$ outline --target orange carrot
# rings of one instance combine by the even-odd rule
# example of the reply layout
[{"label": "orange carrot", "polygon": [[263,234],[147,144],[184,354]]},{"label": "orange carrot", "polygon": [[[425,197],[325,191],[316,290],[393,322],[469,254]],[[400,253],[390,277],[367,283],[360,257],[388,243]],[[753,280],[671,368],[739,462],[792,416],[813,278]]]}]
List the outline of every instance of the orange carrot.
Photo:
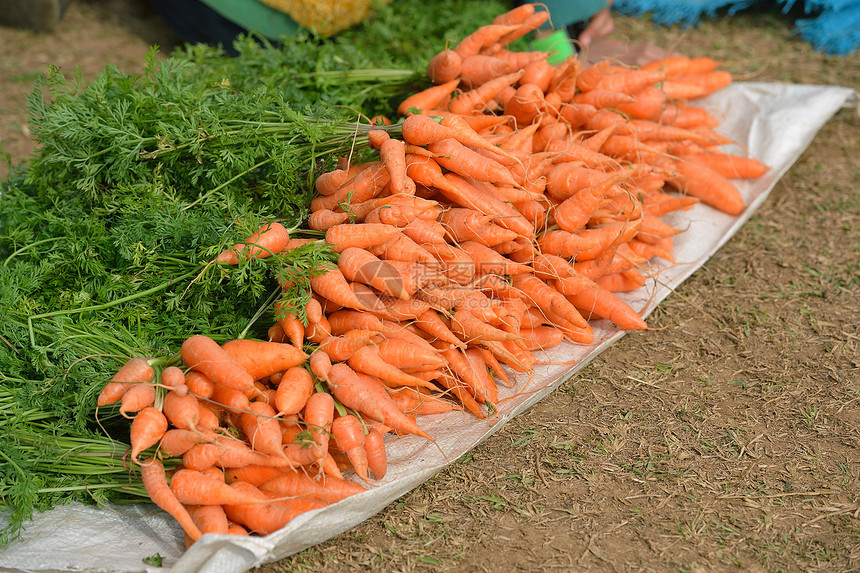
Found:
[{"label": "orange carrot", "polygon": [[260,502],[258,498],[251,497],[227,485],[224,481],[212,477],[199,471],[186,469],[180,469],[174,473],[170,481],[170,489],[181,503],[187,505],[216,505],[247,503],[247,504]]},{"label": "orange carrot", "polygon": [[468,89],[473,89],[493,79],[513,71],[509,61],[491,55],[479,54],[463,57],[459,73],[462,86]]},{"label": "orange carrot", "polygon": [[229,341],[222,345],[222,349],[229,356],[241,367],[252,376],[253,380],[259,380],[303,363],[309,357],[303,351],[290,344],[248,339],[237,339]]},{"label": "orange carrot", "polygon": [[518,25],[487,24],[480,27],[464,38],[455,46],[454,51],[464,58],[478,54],[483,49],[499,41],[503,36],[520,28]]},{"label": "orange carrot", "polygon": [[168,485],[164,468],[161,462],[153,457],[141,462],[141,481],[152,502],[175,518],[188,536],[195,541],[202,537],[202,533],[186,509],[177,498]]},{"label": "orange carrot", "polygon": [[367,224],[343,224],[334,226],[327,230],[325,240],[338,253],[349,247],[364,248],[386,243],[398,237],[400,233],[398,229],[390,225],[365,223]]},{"label": "orange carrot", "polygon": [[340,252],[338,259],[338,265],[345,279],[349,281],[356,281],[370,286],[381,292],[399,298],[408,298],[409,295],[405,288],[401,275],[393,265],[378,258],[364,249],[349,247]]},{"label": "orange carrot", "polygon": [[484,83],[476,88],[459,94],[453,97],[449,103],[448,110],[456,114],[466,115],[483,112],[487,107],[490,101],[498,95],[503,89],[516,83],[522,75],[522,70],[513,73],[502,75]]},{"label": "orange carrot", "polygon": [[623,93],[633,95],[648,87],[665,80],[665,72],[660,70],[648,69],[631,69],[621,72],[605,74],[596,84],[593,89],[596,90],[605,90]]},{"label": "orange carrot", "polygon": [[668,100],[681,100],[683,101],[705,97],[708,93],[704,87],[693,84],[679,82],[670,80],[663,81],[661,87]]},{"label": "orange carrot", "polygon": [[258,487],[287,473],[291,473],[293,470],[289,468],[284,468],[267,465],[245,465],[247,466],[226,469],[224,473],[224,478],[226,483],[230,484],[236,481],[242,481]]},{"label": "orange carrot", "polygon": [[[463,57],[455,51],[450,49],[447,49],[440,52],[433,57],[428,64],[427,75],[434,84],[444,85],[452,81],[459,82],[458,76],[462,63]],[[406,115],[401,109],[402,107],[406,111],[413,107],[420,109],[431,109],[441,102],[441,98],[432,105],[415,105],[411,104],[407,106],[402,105],[397,108],[400,115]],[[453,91],[457,84],[456,84],[449,90]],[[419,100],[418,103],[426,103]]]},{"label": "orange carrot", "polygon": [[314,445],[310,449],[314,460],[321,460],[328,449],[331,425],[334,417],[334,400],[330,394],[323,392],[314,392],[307,400],[304,411],[304,421],[308,428]]},{"label": "orange carrot", "polygon": [[695,163],[684,161],[676,161],[677,175],[668,180],[677,189],[699,199],[706,204],[712,207],[730,215],[739,215],[744,209],[744,201],[736,186],[730,181],[707,167]]},{"label": "orange carrot", "polygon": [[229,519],[242,524],[251,531],[263,535],[267,535],[281,529],[297,516],[308,511],[325,507],[324,503],[304,498],[297,498],[272,500],[270,496],[278,494],[266,494],[253,486],[244,482],[238,481],[228,486],[247,499],[253,499],[254,503],[227,504],[224,508]]},{"label": "orange carrot", "polygon": [[254,377],[240,365],[216,342],[210,338],[203,335],[193,335],[184,341],[181,347],[181,357],[188,368],[201,372],[216,384],[220,384],[226,387],[244,391],[253,387]]},{"label": "orange carrot", "polygon": [[132,418],[127,414],[138,412],[144,408],[154,404],[156,396],[156,389],[154,385],[146,383],[139,383],[134,385],[126,391],[122,397],[119,411],[121,415],[127,418]]},{"label": "orange carrot", "polygon": [[156,373],[145,358],[133,357],[126,362],[103,388],[100,393],[97,402],[98,406],[103,406],[115,403],[121,400],[124,393],[133,385],[140,383],[148,383],[152,381]]},{"label": "orange carrot", "polygon": [[389,364],[398,365],[401,369],[414,372],[444,368],[445,362],[437,353],[433,347],[418,337],[414,337],[421,342],[414,342],[405,338],[390,338],[382,341],[376,347],[381,358]]},{"label": "orange carrot", "polygon": [[600,287],[613,292],[630,292],[639,288],[645,284],[645,278],[638,269],[634,268],[619,272],[610,274],[606,274],[596,279],[595,282]]},{"label": "orange carrot", "polygon": [[422,386],[433,388],[432,384],[404,372],[399,365],[394,365],[385,361],[380,354],[379,349],[375,346],[364,346],[350,356],[347,362],[355,372],[362,373],[379,378],[389,385],[395,386]]},{"label": "orange carrot", "polygon": [[359,301],[346,279],[338,268],[333,268],[320,275],[311,276],[310,283],[313,291],[317,293],[341,307],[345,307],[360,310],[365,310],[365,306]]},{"label": "orange carrot", "polygon": [[308,362],[312,372],[316,376],[326,381],[328,381],[332,365],[328,355],[321,351],[316,351],[311,354]]},{"label": "orange carrot", "polygon": [[350,219],[350,213],[346,212],[336,212],[329,209],[320,209],[310,214],[308,218],[308,227],[314,230],[325,231],[334,226],[348,222]]},{"label": "orange carrot", "polygon": [[730,85],[733,80],[732,74],[724,70],[713,70],[708,72],[684,74],[673,76],[671,81],[695,86],[703,88],[706,95],[713,93]]},{"label": "orange carrot", "polygon": [[493,159],[486,157],[451,138],[447,138],[428,145],[428,149],[436,155],[436,162],[444,168],[466,177],[488,182],[511,185],[517,185],[509,170]]},{"label": "orange carrot", "polygon": [[168,428],[168,422],[162,411],[150,406],[145,408],[135,417],[130,426],[130,431],[131,457],[132,461],[138,463],[138,455],[143,451],[159,442],[161,440]]},{"label": "orange carrot", "polygon": [[507,100],[504,109],[505,115],[509,115],[515,118],[518,125],[525,126],[532,124],[546,109],[546,102],[543,91],[539,86],[530,83],[526,83],[519,86],[513,96]]},{"label": "orange carrot", "polygon": [[174,428],[166,431],[160,440],[159,451],[168,457],[174,457],[181,456],[196,444],[206,442],[211,442],[212,438],[190,430]]},{"label": "orange carrot", "polygon": [[389,174],[380,161],[370,162],[370,165],[342,184],[333,194],[325,196],[319,196],[313,199],[310,207],[312,212],[324,209],[347,211],[349,204],[362,202],[377,196],[388,184],[390,179]]},{"label": "orange carrot", "polygon": [[256,258],[264,258],[279,253],[283,250],[290,238],[287,229],[277,222],[265,224],[242,243],[237,244],[219,254],[217,261],[234,265],[238,263],[241,256],[247,259]]},{"label": "orange carrot", "polygon": [[685,160],[708,168],[726,178],[747,178],[752,179],[760,177],[768,171],[769,167],[754,158],[750,158],[727,154],[715,153],[698,153],[700,154],[687,155],[683,156]]},{"label": "orange carrot", "polygon": [[564,230],[572,233],[582,229],[600,205],[602,200],[612,187],[625,180],[627,176],[623,173],[615,173],[605,177],[597,183],[579,191],[569,198],[565,200],[555,208],[554,215],[556,223]]},{"label": "orange carrot", "polygon": [[556,346],[564,340],[564,333],[560,330],[552,326],[543,325],[531,327],[524,327],[520,330],[520,334],[524,340],[524,348],[532,352],[537,351],[547,350]]},{"label": "orange carrot", "polygon": [[336,398],[347,407],[352,408],[374,420],[384,421],[384,413],[381,407],[377,402],[373,393],[368,390],[366,382],[360,377],[346,363],[337,363],[331,366],[328,378],[328,387]]},{"label": "orange carrot", "polygon": [[661,70],[668,76],[675,76],[683,74],[700,73],[708,72],[714,70],[719,63],[709,57],[704,57],[692,58],[685,56],[668,56],[646,63],[640,67],[645,70]]},{"label": "orange carrot", "polygon": [[280,425],[275,417],[277,413],[272,407],[265,403],[256,401],[249,403],[249,412],[243,412],[240,416],[241,427],[253,449],[275,457],[283,456]]},{"label": "orange carrot", "polygon": [[287,369],[281,378],[276,391],[275,402],[279,415],[289,415],[299,413],[305,405],[313,390],[313,379],[309,372],[305,369],[297,366]]},{"label": "orange carrot", "polygon": [[577,308],[581,310],[586,318],[597,317],[606,318],[624,330],[642,330],[647,328],[647,323],[626,303],[617,297],[614,293],[602,288],[586,290],[574,295],[566,296]]},{"label": "orange carrot", "polygon": [[402,413],[399,409],[382,384],[377,380],[364,374],[356,373],[356,376],[361,379],[365,389],[375,402],[382,413],[382,423],[392,429],[399,434],[410,434],[419,436],[432,441],[432,438],[421,429],[413,418]]},{"label": "orange carrot", "polygon": [[338,448],[346,454],[357,475],[364,480],[368,480],[368,466],[367,455],[364,448],[365,436],[361,421],[353,415],[346,415],[337,417],[333,422],[331,429],[334,442]]},{"label": "orange carrot", "polygon": [[373,477],[378,480],[382,480],[387,472],[387,455],[385,447],[383,434],[374,428],[370,430],[365,437],[364,446],[369,470]]},{"label": "orange carrot", "polygon": [[315,180],[315,188],[318,193],[322,195],[330,195],[335,193],[341,185],[356,175],[360,171],[370,166],[368,163],[354,165],[348,169],[337,169],[323,173]]},{"label": "orange carrot", "polygon": [[405,159],[406,151],[405,143],[398,139],[389,139],[382,143],[379,149],[380,157],[382,162],[389,174],[389,188],[393,194],[405,194],[414,195],[415,191],[415,185],[406,175],[406,163]]},{"label": "orange carrot", "polygon": [[165,396],[163,401],[162,408],[163,414],[173,426],[182,429],[195,431],[199,429],[197,426],[200,415],[199,408],[199,403],[196,397],[190,394],[182,396],[173,392],[168,392]]},{"label": "orange carrot", "polygon": [[221,505],[193,505],[188,507],[188,511],[195,523],[203,534],[209,533],[218,534],[227,534],[229,530],[229,525],[227,517]]},{"label": "orange carrot", "polygon": [[303,497],[313,499],[325,503],[335,503],[350,496],[366,491],[366,488],[359,484],[348,480],[335,478],[315,479],[300,471],[285,472],[260,486],[261,491],[274,493],[281,497]]},{"label": "orange carrot", "polygon": [[582,70],[577,76],[576,84],[579,91],[589,91],[595,88],[600,80],[603,78],[612,64],[612,60],[606,59],[589,66]]}]

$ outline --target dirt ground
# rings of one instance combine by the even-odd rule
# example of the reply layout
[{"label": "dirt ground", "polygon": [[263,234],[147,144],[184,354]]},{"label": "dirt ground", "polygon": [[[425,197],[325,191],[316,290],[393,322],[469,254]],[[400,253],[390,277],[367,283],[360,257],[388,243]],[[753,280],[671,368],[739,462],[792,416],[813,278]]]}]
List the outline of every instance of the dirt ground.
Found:
[{"label": "dirt ground", "polygon": [[[569,570],[582,571],[860,571],[860,171],[860,118],[856,109],[844,109],[831,120],[746,226],[647,319],[653,330],[629,334],[555,392],[436,477],[344,535],[261,569],[265,573],[308,570],[449,571]],[[40,35],[0,28],[0,132],[5,150],[18,160],[29,154],[24,101],[35,77],[50,63],[70,72],[78,65],[87,79],[109,62],[128,70],[138,69],[148,45],[170,46],[176,40],[147,6],[128,0],[77,0],[56,32]],[[647,41],[691,55],[713,55],[741,79],[860,87],[860,52],[847,57],[825,57],[791,34],[791,21],[775,11],[740,15],[706,23],[696,30],[654,29],[650,23],[617,16],[616,38],[633,42]]]}]

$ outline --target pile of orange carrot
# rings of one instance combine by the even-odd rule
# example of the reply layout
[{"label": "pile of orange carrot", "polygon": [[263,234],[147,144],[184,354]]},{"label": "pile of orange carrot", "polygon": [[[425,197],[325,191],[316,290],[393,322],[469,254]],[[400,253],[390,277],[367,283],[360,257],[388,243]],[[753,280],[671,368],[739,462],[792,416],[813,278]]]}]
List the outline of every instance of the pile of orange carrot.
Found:
[{"label": "pile of orange carrot", "polygon": [[[353,166],[344,160],[338,169],[318,176],[309,223],[339,255],[337,263],[309,278],[313,296],[301,315],[280,309],[267,341],[234,340],[221,345],[202,335],[191,336],[182,346],[183,369],[172,365],[157,375],[145,359],[133,359],[103,391],[99,405],[121,402],[120,410],[131,417],[131,452],[153,501],[176,518],[192,543],[204,533],[271,533],[300,513],[366,490],[359,482],[343,479],[349,469],[368,485],[386,475],[385,435],[411,434],[431,439],[420,427],[420,416],[462,409],[482,419],[498,410],[499,384],[514,385],[510,372],[529,374],[539,359],[538,352],[563,343],[590,344],[594,338],[591,321],[606,318],[625,331],[648,328],[641,316],[615,294],[643,287],[650,258],[673,261],[673,237],[681,233],[660,217],[702,203],[731,215],[741,214],[745,204],[732,179],[760,177],[768,168],[756,160],[720,151],[730,140],[714,131],[720,122],[703,109],[688,103],[728,85],[733,79],[710,58],[670,57],[636,69],[607,60],[585,67],[576,56],[554,67],[543,52],[511,52],[506,46],[540,26],[549,15],[529,3],[502,15],[430,61],[428,75],[436,85],[402,101],[400,139],[383,130],[370,130],[369,141],[379,158]],[[294,239],[274,221],[218,258],[222,264],[236,264],[240,257],[276,256],[311,239]],[[178,469],[168,475],[159,459],[182,458]],[[155,446],[158,455],[138,458]]]}]

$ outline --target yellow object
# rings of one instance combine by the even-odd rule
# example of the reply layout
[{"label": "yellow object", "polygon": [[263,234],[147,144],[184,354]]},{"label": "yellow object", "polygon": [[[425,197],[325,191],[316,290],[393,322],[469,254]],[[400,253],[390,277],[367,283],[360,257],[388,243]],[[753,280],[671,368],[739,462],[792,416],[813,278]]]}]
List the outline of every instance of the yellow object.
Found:
[{"label": "yellow object", "polygon": [[370,11],[373,0],[261,0],[265,5],[287,14],[300,25],[324,35],[332,34],[350,27],[364,20]]}]

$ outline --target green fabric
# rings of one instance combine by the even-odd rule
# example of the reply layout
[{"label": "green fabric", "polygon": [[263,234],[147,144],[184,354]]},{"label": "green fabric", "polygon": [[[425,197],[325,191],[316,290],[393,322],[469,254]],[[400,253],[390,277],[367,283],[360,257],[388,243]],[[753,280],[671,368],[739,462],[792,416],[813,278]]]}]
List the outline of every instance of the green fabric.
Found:
[{"label": "green fabric", "polygon": [[550,22],[544,25],[545,28],[563,29],[567,26],[576,22],[585,21],[589,19],[595,14],[608,5],[607,0],[545,0],[543,3],[550,14]]},{"label": "green fabric", "polygon": [[257,32],[271,40],[279,40],[282,36],[294,34],[300,29],[299,25],[286,14],[268,6],[257,0],[201,0],[201,2],[235,24],[247,30]]},{"label": "green fabric", "polygon": [[575,50],[566,30],[560,29],[547,36],[532,41],[532,49],[551,53],[547,60],[549,64],[556,65],[562,63],[568,58],[574,55]]}]

